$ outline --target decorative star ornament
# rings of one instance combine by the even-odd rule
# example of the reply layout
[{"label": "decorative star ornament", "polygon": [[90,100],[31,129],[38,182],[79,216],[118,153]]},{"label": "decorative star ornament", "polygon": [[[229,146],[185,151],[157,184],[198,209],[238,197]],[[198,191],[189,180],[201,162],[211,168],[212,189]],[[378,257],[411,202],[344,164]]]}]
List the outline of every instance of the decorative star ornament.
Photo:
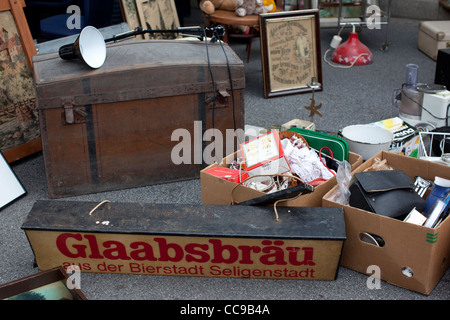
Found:
[{"label": "decorative star ornament", "polygon": [[321,117],[322,117],[322,113],[318,110],[321,108],[322,104],[321,102],[319,105],[315,105],[315,100],[314,98],[310,98],[311,102],[310,106],[305,106],[305,110],[306,109],[310,111],[309,117],[313,118],[315,114],[316,114]]},{"label": "decorative star ornament", "polygon": [[309,116],[312,120],[315,114],[321,117],[322,117],[322,113],[318,110],[321,108],[322,104],[323,103],[321,103],[317,105],[315,103],[314,94],[314,90],[320,88],[321,84],[317,82],[315,77],[312,77],[311,82],[308,82],[306,85],[312,89],[312,94],[311,103],[309,106],[305,106],[306,110],[310,111]]}]

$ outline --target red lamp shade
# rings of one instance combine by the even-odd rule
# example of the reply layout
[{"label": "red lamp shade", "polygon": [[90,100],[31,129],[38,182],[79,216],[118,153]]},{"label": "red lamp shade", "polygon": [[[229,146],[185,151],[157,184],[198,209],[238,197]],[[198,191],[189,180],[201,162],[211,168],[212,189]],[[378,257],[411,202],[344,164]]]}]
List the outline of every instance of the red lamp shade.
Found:
[{"label": "red lamp shade", "polygon": [[339,64],[350,65],[365,65],[369,64],[373,62],[373,57],[371,52],[366,45],[360,42],[358,36],[356,32],[351,32],[348,40],[337,47],[334,51],[332,55],[332,61]]}]

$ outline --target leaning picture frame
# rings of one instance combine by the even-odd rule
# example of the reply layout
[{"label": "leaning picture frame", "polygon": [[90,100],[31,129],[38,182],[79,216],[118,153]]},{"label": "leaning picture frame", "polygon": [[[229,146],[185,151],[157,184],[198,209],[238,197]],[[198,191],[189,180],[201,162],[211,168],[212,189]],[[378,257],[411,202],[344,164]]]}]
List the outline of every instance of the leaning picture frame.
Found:
[{"label": "leaning picture frame", "polygon": [[[139,27],[141,27],[141,23],[139,19],[139,15],[135,0],[122,0],[119,2],[120,6],[122,15],[123,16],[125,21],[128,25],[130,30],[134,30]],[[145,37],[142,35],[136,35],[135,39],[142,39]]]},{"label": "leaning picture frame", "polygon": [[[130,30],[134,30],[139,27],[145,30],[147,29],[154,30],[174,30],[180,27],[180,24],[174,0],[155,0],[151,1],[143,0],[121,0],[120,3],[121,12],[125,20],[129,26]],[[174,39],[177,35],[173,33],[157,33],[151,34],[147,33],[143,35],[137,35],[135,39]]]},{"label": "leaning picture frame", "polygon": [[0,151],[0,211],[5,207],[13,202],[27,193],[25,189],[13,170],[8,163],[6,159]]},{"label": "leaning picture frame", "polygon": [[52,269],[44,271],[1,285],[0,286],[0,300],[87,300],[87,299],[83,292],[73,284],[73,281],[63,267],[57,267]]},{"label": "leaning picture frame", "polygon": [[25,0],[0,0],[0,85],[3,89],[0,93],[0,150],[9,163],[18,160],[42,150],[42,146],[33,76],[32,61],[32,55],[38,54],[23,10]]},{"label": "leaning picture frame", "polygon": [[322,84],[322,73],[321,56],[319,11],[316,9],[300,10],[262,14],[259,17],[260,27],[261,57],[264,86],[264,97],[267,98],[285,95],[302,93],[314,91],[321,91],[323,86],[319,88],[312,88],[308,85],[314,77],[318,83]]}]

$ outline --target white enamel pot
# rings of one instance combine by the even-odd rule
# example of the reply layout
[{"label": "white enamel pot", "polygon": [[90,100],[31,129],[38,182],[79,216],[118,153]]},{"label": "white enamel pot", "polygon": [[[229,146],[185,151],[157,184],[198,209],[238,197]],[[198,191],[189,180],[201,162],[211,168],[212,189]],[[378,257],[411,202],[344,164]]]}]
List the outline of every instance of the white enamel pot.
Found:
[{"label": "white enamel pot", "polygon": [[349,147],[349,151],[353,152],[362,156],[365,161],[376,154],[381,151],[388,151],[393,139],[393,133],[383,128],[371,125],[358,125],[346,126],[341,132],[342,136],[347,142]]}]

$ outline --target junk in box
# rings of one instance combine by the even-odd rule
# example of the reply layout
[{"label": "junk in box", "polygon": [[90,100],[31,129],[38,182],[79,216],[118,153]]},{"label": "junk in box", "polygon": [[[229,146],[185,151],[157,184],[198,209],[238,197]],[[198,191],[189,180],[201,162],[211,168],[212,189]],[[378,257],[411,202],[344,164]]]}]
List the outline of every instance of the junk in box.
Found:
[{"label": "junk in box", "polygon": [[[300,206],[321,207],[322,198],[336,183],[336,178],[324,164],[320,163],[316,154],[311,159],[317,160],[325,173],[329,175],[328,179],[319,178],[304,171],[301,166],[308,161],[296,157],[296,148],[304,149],[303,155],[315,152],[310,144],[317,148],[322,145],[338,149],[342,161],[348,159],[349,170],[355,170],[362,162],[362,156],[348,151],[342,152],[341,139],[325,134],[320,134],[310,130],[302,130],[295,128],[291,130],[278,132],[280,138],[272,139],[275,131],[258,137],[263,140],[256,148],[249,145],[258,140],[251,140],[244,144],[240,150],[223,158],[221,162],[210,165],[201,171],[200,175],[201,185],[202,204],[209,205],[226,205],[238,203],[244,203],[249,200],[264,197],[270,194],[276,197],[275,191],[280,191],[285,193],[284,197],[285,201],[279,203],[280,206]],[[235,176],[241,177],[240,181],[225,179],[214,173],[215,168],[234,168],[236,172]],[[293,193],[288,196],[289,189],[305,184],[305,188],[300,190],[302,194],[297,192],[298,197]],[[238,159],[251,159],[249,169],[242,170],[242,165]],[[257,153],[251,157],[241,155],[245,152],[249,153],[258,150],[265,150],[258,152],[265,156],[258,160]],[[282,174],[277,177],[285,178],[284,183],[276,179],[277,175],[274,175],[275,180],[270,176],[278,170]],[[296,146],[291,148],[291,141],[295,141]],[[260,170],[252,176],[255,168]],[[272,143],[267,145],[270,138]],[[282,186],[274,189],[275,185]],[[268,188],[262,189],[261,185]],[[289,185],[285,183],[289,180]],[[313,190],[309,189],[313,185]],[[318,172],[314,169],[314,173]]]},{"label": "junk in box", "polygon": [[[380,203],[381,207],[372,212],[338,202],[332,199],[337,188],[336,186],[323,197],[323,207],[342,207],[344,211],[347,236],[342,254],[341,265],[359,272],[366,274],[370,266],[379,266],[381,279],[398,286],[425,294],[430,294],[450,265],[450,219],[446,218],[434,227],[426,227],[423,221],[417,224],[417,218],[412,218],[410,214],[417,214],[424,203],[417,202],[417,197],[413,200],[418,207],[416,211],[411,207],[404,209],[401,218],[397,215],[386,216],[388,212],[393,212],[394,206],[398,208],[399,203],[404,202],[405,196],[396,197],[396,203],[390,202]],[[381,171],[392,170],[397,173],[399,169],[412,181],[417,181],[417,177],[433,181],[438,177],[445,179],[450,179],[450,173],[447,166],[429,161],[382,151],[361,165],[353,172],[355,176],[376,167]],[[426,200],[432,195],[424,192],[420,192]],[[376,181],[377,185],[383,181]],[[394,179],[387,182],[392,183]],[[404,194],[408,193],[403,189]]]}]

